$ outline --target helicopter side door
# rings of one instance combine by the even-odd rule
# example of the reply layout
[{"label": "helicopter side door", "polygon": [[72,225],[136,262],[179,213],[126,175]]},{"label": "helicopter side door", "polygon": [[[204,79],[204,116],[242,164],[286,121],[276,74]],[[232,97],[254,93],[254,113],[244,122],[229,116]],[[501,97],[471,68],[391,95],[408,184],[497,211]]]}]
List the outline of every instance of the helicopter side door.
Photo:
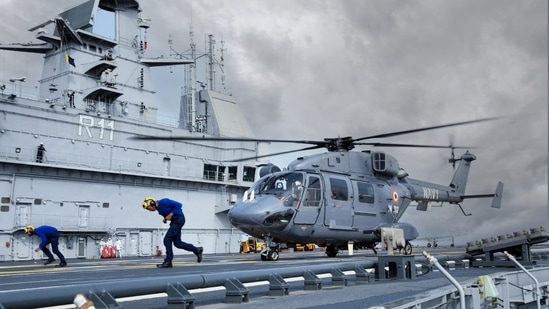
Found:
[{"label": "helicopter side door", "polygon": [[294,218],[294,224],[312,224],[316,223],[319,215],[320,207],[322,200],[322,187],[321,182],[319,176],[315,175],[309,175],[306,181],[306,188],[298,207],[296,209],[296,214]]},{"label": "helicopter side door", "polygon": [[348,230],[352,229],[354,217],[353,210],[353,196],[351,183],[347,177],[337,176],[333,175],[328,177],[326,183],[326,192],[331,195],[327,196],[326,197],[325,213],[324,224],[332,229],[341,229]]},{"label": "helicopter side door", "polygon": [[354,188],[356,193],[354,209],[354,227],[362,229],[367,229],[377,225],[379,221],[378,215],[379,213],[378,209],[375,206],[375,193],[374,186],[370,183],[362,181],[353,181],[353,183],[356,187]]}]

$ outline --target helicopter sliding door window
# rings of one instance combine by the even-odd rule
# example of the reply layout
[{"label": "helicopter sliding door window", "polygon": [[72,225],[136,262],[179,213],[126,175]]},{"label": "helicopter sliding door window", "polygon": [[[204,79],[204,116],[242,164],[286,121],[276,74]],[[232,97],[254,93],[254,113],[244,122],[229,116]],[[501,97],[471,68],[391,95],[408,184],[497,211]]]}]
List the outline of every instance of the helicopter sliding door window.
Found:
[{"label": "helicopter sliding door window", "polygon": [[359,182],[357,182],[358,194],[358,199],[360,203],[366,203],[370,204],[374,203],[374,190],[372,185],[367,183]]},{"label": "helicopter sliding door window", "polygon": [[336,200],[340,200],[344,201],[348,200],[348,190],[347,182],[341,179],[330,178],[330,183],[331,189],[332,199]]}]

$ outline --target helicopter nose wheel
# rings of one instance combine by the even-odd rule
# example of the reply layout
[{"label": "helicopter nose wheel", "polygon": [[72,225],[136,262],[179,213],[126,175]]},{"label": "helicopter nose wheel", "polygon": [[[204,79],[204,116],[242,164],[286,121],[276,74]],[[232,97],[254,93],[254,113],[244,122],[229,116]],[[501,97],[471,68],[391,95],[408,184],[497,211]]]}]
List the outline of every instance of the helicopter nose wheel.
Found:
[{"label": "helicopter nose wheel", "polygon": [[262,261],[278,261],[279,257],[279,251],[276,249],[269,249],[271,250],[266,250],[261,252],[261,257]]},{"label": "helicopter nose wheel", "polygon": [[266,243],[266,248],[260,253],[262,262],[263,261],[278,261],[279,257],[279,245],[273,245],[273,242],[271,237],[266,235],[265,239]]}]

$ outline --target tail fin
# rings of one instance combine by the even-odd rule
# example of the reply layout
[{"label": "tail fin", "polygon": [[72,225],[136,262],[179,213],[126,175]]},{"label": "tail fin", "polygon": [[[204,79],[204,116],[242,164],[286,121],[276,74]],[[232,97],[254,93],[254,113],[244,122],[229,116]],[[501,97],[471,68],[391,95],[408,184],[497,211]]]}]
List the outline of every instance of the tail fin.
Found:
[{"label": "tail fin", "polygon": [[455,192],[460,195],[464,195],[468,178],[470,167],[472,161],[476,160],[476,155],[472,154],[467,151],[461,158],[457,160],[461,161],[453,177],[449,186],[454,189]]},{"label": "tail fin", "polygon": [[496,208],[500,208],[501,206],[501,202],[503,194],[503,184],[500,180],[497,185],[495,194],[493,196],[491,207]]}]

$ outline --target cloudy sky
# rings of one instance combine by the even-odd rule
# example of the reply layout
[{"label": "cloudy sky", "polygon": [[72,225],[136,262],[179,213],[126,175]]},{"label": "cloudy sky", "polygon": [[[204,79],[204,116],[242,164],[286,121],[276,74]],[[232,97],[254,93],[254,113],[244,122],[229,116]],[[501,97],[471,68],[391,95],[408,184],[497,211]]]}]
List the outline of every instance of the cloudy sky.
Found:
[{"label": "cloudy sky", "polygon": [[[549,225],[547,180],[548,144],[548,14],[547,1],[529,0],[396,1],[384,0],[230,0],[197,0],[141,1],[143,17],[151,19],[148,35],[150,57],[169,53],[167,42],[171,34],[174,48],[179,51],[188,50],[188,34],[192,23],[197,45],[202,50],[205,35],[214,33],[218,50],[224,41],[225,85],[219,86],[237,99],[257,138],[289,138],[317,140],[327,137],[346,136],[358,137],[488,117],[505,117],[496,121],[408,135],[383,141],[448,145],[452,141],[457,146],[479,146],[472,150],[479,158],[473,164],[467,189],[468,194],[492,193],[500,180],[505,183],[502,209],[490,209],[490,199],[466,200],[461,206],[473,216],[465,217],[456,205],[430,208],[427,213],[409,209],[401,221],[414,223],[423,236],[454,234],[466,241]],[[45,1],[0,0],[2,43],[33,41],[33,34],[26,29],[81,1],[57,0],[54,8]],[[449,183],[453,170],[447,162],[450,150],[401,149],[381,149],[394,155],[413,178],[445,184]],[[6,71],[17,67],[20,75],[33,76],[36,57],[16,56],[1,51],[0,78],[7,80]],[[171,73],[167,69],[158,73],[156,82],[173,88],[162,91],[162,101],[169,108],[177,108],[179,88],[177,72]],[[295,155],[272,158],[273,163],[285,166]],[[286,146],[272,146],[276,150],[292,149]]]}]

